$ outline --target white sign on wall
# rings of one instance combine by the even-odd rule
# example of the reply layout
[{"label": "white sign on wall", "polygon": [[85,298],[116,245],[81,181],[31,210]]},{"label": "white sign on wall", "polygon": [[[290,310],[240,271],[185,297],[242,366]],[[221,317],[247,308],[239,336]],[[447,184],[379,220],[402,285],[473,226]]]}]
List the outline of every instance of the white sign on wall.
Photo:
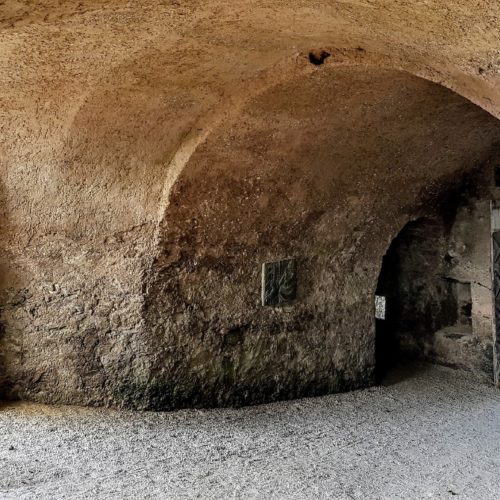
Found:
[{"label": "white sign on wall", "polygon": [[491,217],[491,228],[492,232],[494,232],[500,230],[500,208],[492,208]]},{"label": "white sign on wall", "polygon": [[376,319],[385,320],[386,318],[386,297],[382,296],[375,295],[375,317]]}]

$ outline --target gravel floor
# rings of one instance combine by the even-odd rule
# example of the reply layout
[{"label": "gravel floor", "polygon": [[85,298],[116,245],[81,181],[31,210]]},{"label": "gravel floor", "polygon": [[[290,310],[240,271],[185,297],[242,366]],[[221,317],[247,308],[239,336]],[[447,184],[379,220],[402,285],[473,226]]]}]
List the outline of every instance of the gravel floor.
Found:
[{"label": "gravel floor", "polygon": [[200,411],[193,410],[170,413],[142,413],[22,404],[0,407],[0,497],[16,499],[99,498],[266,498],[413,499],[433,498],[500,499],[500,392],[464,373],[445,368],[421,366],[409,372],[399,372],[385,386],[352,393],[248,408]]}]

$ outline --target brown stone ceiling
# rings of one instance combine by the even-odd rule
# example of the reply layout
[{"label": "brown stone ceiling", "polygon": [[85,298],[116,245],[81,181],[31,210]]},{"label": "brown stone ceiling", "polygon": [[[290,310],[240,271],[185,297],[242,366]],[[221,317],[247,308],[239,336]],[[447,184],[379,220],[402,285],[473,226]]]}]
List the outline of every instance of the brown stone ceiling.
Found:
[{"label": "brown stone ceiling", "polygon": [[[5,1],[0,6],[0,158],[5,186],[3,205],[8,207],[11,224],[45,224],[71,231],[75,220],[67,215],[83,209],[89,221],[106,211],[106,221],[122,219],[133,225],[155,220],[165,190],[166,174],[173,165],[180,169],[192,150],[182,150],[186,142],[202,143],[214,127],[254,95],[304,73],[318,70],[307,62],[309,50],[323,48],[332,53],[327,65],[352,64],[401,69],[449,87],[492,113],[500,117],[500,22],[500,3],[493,1],[320,1],[150,1],[144,2],[102,1]],[[48,200],[57,201],[63,210],[46,209]]]},{"label": "brown stone ceiling", "polygon": [[150,1],[141,3],[118,1],[99,2],[95,1],[36,2],[7,0],[0,5],[1,80],[4,111],[14,109],[19,113],[30,106],[43,116],[60,107],[58,124],[63,128],[72,112],[89,96],[108,87],[111,92],[124,84],[140,86],[140,66],[150,65],[147,81],[141,83],[150,87],[161,82],[161,90],[170,95],[178,93],[179,88],[197,87],[217,96],[237,88],[243,79],[249,78],[287,58],[317,47],[350,48],[363,47],[367,52],[388,55],[397,66],[402,65],[458,90],[491,111],[497,112],[498,92],[497,78],[500,67],[499,31],[500,5],[493,1],[329,1],[205,1]]}]

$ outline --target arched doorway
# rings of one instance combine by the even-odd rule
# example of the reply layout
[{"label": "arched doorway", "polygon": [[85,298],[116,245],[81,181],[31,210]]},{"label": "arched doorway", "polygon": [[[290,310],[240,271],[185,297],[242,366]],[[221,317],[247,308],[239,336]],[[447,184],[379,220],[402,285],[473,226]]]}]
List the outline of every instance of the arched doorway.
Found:
[{"label": "arched doorway", "polygon": [[423,218],[408,223],[394,239],[384,257],[376,291],[377,296],[385,298],[385,315],[376,319],[376,344],[377,378],[380,382],[388,370],[406,356],[418,356],[429,350],[434,332],[456,321],[456,309],[450,287],[450,282],[442,278],[446,264],[441,258],[444,237],[442,225],[436,220]]},{"label": "arched doorway", "polygon": [[376,291],[376,295],[385,307],[382,314],[378,311],[376,322],[376,374],[379,384],[391,368],[411,360],[421,360],[448,366],[462,368],[482,374],[491,380],[493,363],[491,335],[491,316],[487,313],[491,305],[491,298],[485,280],[489,272],[489,241],[487,202],[476,198],[468,200],[464,197],[459,203],[447,207],[446,216],[425,217],[408,222],[394,239],[384,257]]}]

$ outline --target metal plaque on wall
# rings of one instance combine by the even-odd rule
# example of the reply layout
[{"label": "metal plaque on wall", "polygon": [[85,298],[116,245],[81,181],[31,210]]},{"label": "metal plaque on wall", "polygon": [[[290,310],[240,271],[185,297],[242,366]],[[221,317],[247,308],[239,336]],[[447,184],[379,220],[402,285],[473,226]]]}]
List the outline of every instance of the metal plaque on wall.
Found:
[{"label": "metal plaque on wall", "polygon": [[262,304],[265,306],[276,306],[285,305],[296,299],[297,280],[296,267],[296,262],[292,259],[287,259],[276,262],[264,263],[262,267]]}]

